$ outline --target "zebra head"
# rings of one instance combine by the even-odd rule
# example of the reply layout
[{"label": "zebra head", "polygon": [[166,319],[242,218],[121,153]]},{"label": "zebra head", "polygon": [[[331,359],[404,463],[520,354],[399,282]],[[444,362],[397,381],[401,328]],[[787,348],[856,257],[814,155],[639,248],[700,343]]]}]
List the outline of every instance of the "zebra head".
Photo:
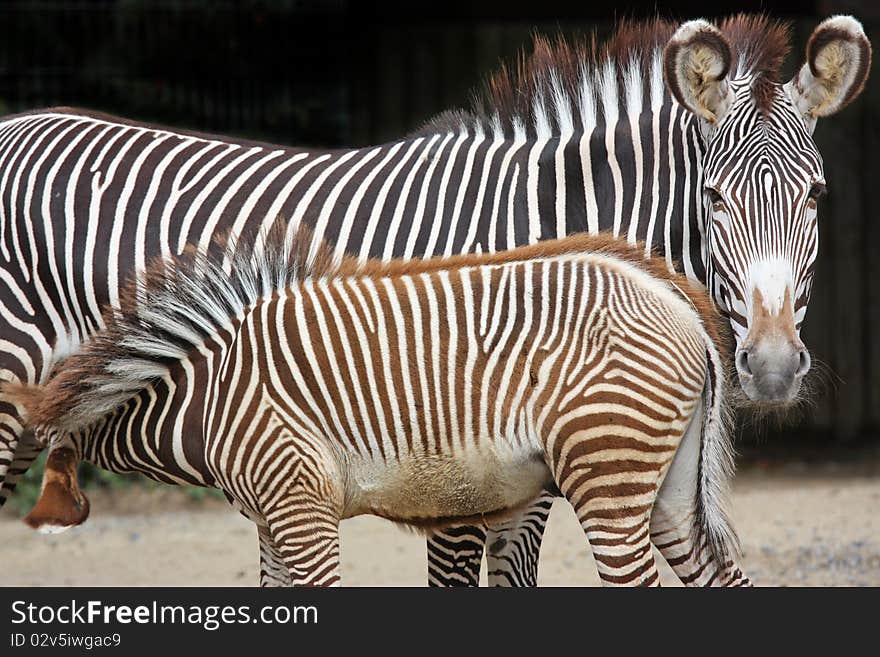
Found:
[{"label": "zebra head", "polygon": [[[685,22],[674,34],[664,52],[664,69],[667,85],[680,104],[696,115],[705,148],[702,179],[707,237],[707,282],[718,305],[729,316],[736,339],[736,367],[742,388],[753,401],[787,404],[797,397],[803,377],[810,368],[810,356],[799,335],[808,305],[818,244],[817,199],[826,191],[822,159],[811,136],[817,119],[842,109],[862,91],[870,65],[871,47],[858,20],[838,15],[821,23],[810,37],[806,51],[806,61],[792,81],[781,85],[749,61],[749,52],[739,52],[736,60],[725,32],[704,20]],[[778,66],[786,49],[781,43],[771,67]]]}]

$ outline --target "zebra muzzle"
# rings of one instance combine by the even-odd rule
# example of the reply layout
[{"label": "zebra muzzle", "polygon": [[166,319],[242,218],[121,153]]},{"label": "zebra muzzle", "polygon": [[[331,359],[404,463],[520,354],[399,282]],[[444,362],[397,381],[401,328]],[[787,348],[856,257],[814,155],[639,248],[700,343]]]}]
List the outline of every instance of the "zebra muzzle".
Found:
[{"label": "zebra muzzle", "polygon": [[787,404],[796,399],[803,379],[811,365],[810,355],[797,333],[790,291],[786,288],[781,305],[772,312],[766,307],[761,292],[756,288],[753,292],[753,307],[749,331],[743,344],[736,352],[736,366],[742,388],[753,402],[775,404]]},{"label": "zebra muzzle", "polygon": [[786,403],[795,399],[800,388],[801,381],[811,366],[809,353],[799,341],[795,343],[780,340],[763,342],[757,345],[741,349],[737,353],[736,364],[741,384],[744,390],[753,401],[775,403]]}]

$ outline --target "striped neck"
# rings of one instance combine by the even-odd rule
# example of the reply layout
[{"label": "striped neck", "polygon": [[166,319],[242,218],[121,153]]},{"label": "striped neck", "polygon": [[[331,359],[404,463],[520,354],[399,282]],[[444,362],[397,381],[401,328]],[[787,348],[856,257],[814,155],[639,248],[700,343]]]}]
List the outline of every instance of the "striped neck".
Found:
[{"label": "striped neck", "polygon": [[[643,241],[647,248],[665,257],[670,267],[676,262],[687,276],[705,284],[707,247],[703,220],[702,177],[704,142],[694,117],[668,98],[658,109],[645,108],[641,114],[619,116],[614,123],[596,125],[590,132],[579,130],[527,136],[524,130],[513,130],[513,135],[477,126],[453,132],[422,135],[405,143],[435,170],[420,178],[421,197],[439,196],[432,230],[425,242],[414,241],[392,252],[393,243],[386,244],[385,256],[413,257],[424,254],[501,250],[541,239],[557,238],[576,232],[609,232],[632,243]],[[449,230],[443,203],[453,205],[451,213],[458,230]],[[416,202],[417,222],[423,217]],[[447,242],[436,239],[445,233]]]}]

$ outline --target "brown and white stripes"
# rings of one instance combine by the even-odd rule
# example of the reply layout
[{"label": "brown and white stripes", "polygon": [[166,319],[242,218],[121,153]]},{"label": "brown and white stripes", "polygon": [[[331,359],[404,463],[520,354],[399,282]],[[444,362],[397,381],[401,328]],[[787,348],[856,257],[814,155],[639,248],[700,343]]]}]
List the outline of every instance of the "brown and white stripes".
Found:
[{"label": "brown and white stripes", "polygon": [[335,584],[339,582],[339,521],[366,512],[427,530],[459,522],[492,522],[517,511],[545,489],[560,491],[574,506],[606,584],[658,584],[652,540],[687,584],[748,584],[735,562],[736,540],[723,508],[732,459],[724,412],[724,379],[715,318],[705,296],[642,252],[605,237],[581,235],[497,254],[390,263],[344,261],[336,264],[329,247],[314,248],[310,234],[277,227],[251,247],[230,245],[232,261],[199,252],[156,264],[124,293],[120,309],[81,351],[69,357],[44,387],[8,387],[41,437],[52,442],[53,481],[28,519],[36,526],[66,525],[84,520],[87,503],[69,476],[71,462],[81,457],[113,471],[139,471],[162,481],[214,486],[259,526],[263,584]]},{"label": "brown and white stripes", "polygon": [[[188,245],[208,246],[218,234],[249,232],[278,215],[312,226],[317,238],[332,242],[337,253],[390,259],[502,250],[579,231],[608,231],[631,242],[640,241],[706,287],[728,319],[737,340],[736,364],[743,393],[759,404],[791,403],[798,395],[811,359],[798,334],[809,302],[818,243],[817,200],[825,187],[825,173],[812,133],[818,119],[842,109],[862,91],[870,67],[871,46],[861,25],[853,17],[835,16],[820,23],[811,36],[797,75],[784,85],[780,68],[789,44],[788,27],[765,16],[736,15],[712,25],[699,19],[678,25],[662,20],[620,24],[607,42],[554,43],[538,38],[529,57],[491,77],[481,101],[468,112],[445,112],[418,133],[381,145],[339,150],[293,148],[179,131],[73,108],[58,108],[5,117],[0,122],[0,380],[43,384],[56,364],[103,326],[102,308],[119,304],[123,282],[156,256],[178,254]],[[477,583],[485,541],[490,584],[528,585],[536,582],[538,551],[553,497],[547,493],[505,525],[454,527],[428,538],[428,583],[439,585]],[[0,506],[41,451],[17,408],[0,393]],[[195,476],[187,469],[173,476],[187,481]]]}]

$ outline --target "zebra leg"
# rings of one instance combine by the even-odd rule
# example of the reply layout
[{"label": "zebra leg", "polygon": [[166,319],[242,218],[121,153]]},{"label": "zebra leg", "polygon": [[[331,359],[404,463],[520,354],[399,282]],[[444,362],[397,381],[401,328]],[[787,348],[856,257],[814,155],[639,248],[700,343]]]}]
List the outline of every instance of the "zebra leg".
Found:
[{"label": "zebra leg", "polygon": [[478,586],[480,570],[486,534],[482,527],[463,525],[446,528],[429,536],[427,540],[428,585],[433,587]]},{"label": "zebra leg", "polygon": [[[7,440],[7,434],[0,436],[0,442],[3,446],[0,451],[11,456],[11,462],[7,460],[3,462],[6,472],[0,475],[0,505],[1,507],[12,494],[21,478],[30,468],[33,463],[42,452],[45,446],[35,439],[34,432],[29,429],[25,429],[15,437]],[[4,460],[0,456],[0,461]]]},{"label": "zebra leg", "polygon": [[428,585],[433,587],[478,586],[481,562],[485,545],[487,549],[488,581],[490,586],[536,586],[539,549],[549,513],[554,497],[553,493],[545,492],[526,509],[514,518],[486,530],[478,526],[456,526],[439,531],[428,537],[427,544],[428,572]]},{"label": "zebra leg", "polygon": [[[45,447],[44,442],[36,438],[33,431],[28,428],[21,408],[4,392],[4,387],[7,383],[14,384],[24,383],[33,385],[38,372],[42,371],[43,359],[38,349],[25,349],[23,353],[18,355],[0,348],[0,508],[4,505],[14,491],[18,483]],[[4,343],[11,344],[3,338],[16,334],[4,317],[0,317],[0,344]],[[4,306],[0,300],[0,307]]]},{"label": "zebra leg", "polygon": [[259,471],[255,487],[260,510],[277,553],[287,570],[290,586],[338,586],[340,581],[339,527],[344,501],[341,476],[334,460],[320,440],[280,434],[280,443],[285,444],[289,438],[291,448],[276,451],[271,464]]},{"label": "zebra leg", "polygon": [[543,535],[555,495],[556,494],[546,491],[515,517],[498,526],[489,529],[486,541],[487,555],[488,582],[490,586],[537,586],[538,560]]},{"label": "zebra leg", "polygon": [[297,490],[266,513],[268,530],[288,574],[290,586],[338,586],[340,582],[339,531],[339,508],[315,496]]},{"label": "zebra leg", "polygon": [[705,536],[696,525],[697,476],[699,472],[701,416],[697,415],[691,422],[675,455],[661,487],[651,515],[650,525],[652,541],[684,584],[690,586],[751,586],[750,580],[731,558],[722,563],[716,560],[708,546]]},{"label": "zebra leg", "polygon": [[728,559],[723,562],[716,560],[703,535],[691,531],[694,515],[692,511],[682,510],[677,514],[655,511],[651,520],[651,531],[652,541],[659,550],[683,584],[687,586],[752,586],[751,582],[734,560]]},{"label": "zebra leg", "polygon": [[4,396],[2,389],[4,384],[4,380],[8,375],[8,370],[4,369],[0,362],[0,507],[10,497],[15,488],[17,483],[43,449],[36,444],[32,432],[25,427],[25,423],[17,406]]},{"label": "zebra leg", "polygon": [[[660,580],[651,545],[649,528],[651,508],[659,488],[663,466],[652,472],[622,472],[618,464],[586,463],[577,447],[577,433],[569,441],[560,440],[557,444],[570,448],[563,453],[561,446],[557,452],[564,461],[552,466],[560,491],[572,505],[589,542],[603,586],[660,586]],[[635,482],[628,482],[625,476],[640,478]]]},{"label": "zebra leg", "polygon": [[257,526],[260,552],[260,587],[284,587],[291,586],[291,580],[290,573],[267,526]]},{"label": "zebra leg", "polygon": [[578,517],[590,544],[601,580],[604,586],[660,586],[660,579],[653,553],[649,531],[649,518],[644,514],[638,517],[624,519],[607,517],[603,514],[584,513],[578,510]]}]

